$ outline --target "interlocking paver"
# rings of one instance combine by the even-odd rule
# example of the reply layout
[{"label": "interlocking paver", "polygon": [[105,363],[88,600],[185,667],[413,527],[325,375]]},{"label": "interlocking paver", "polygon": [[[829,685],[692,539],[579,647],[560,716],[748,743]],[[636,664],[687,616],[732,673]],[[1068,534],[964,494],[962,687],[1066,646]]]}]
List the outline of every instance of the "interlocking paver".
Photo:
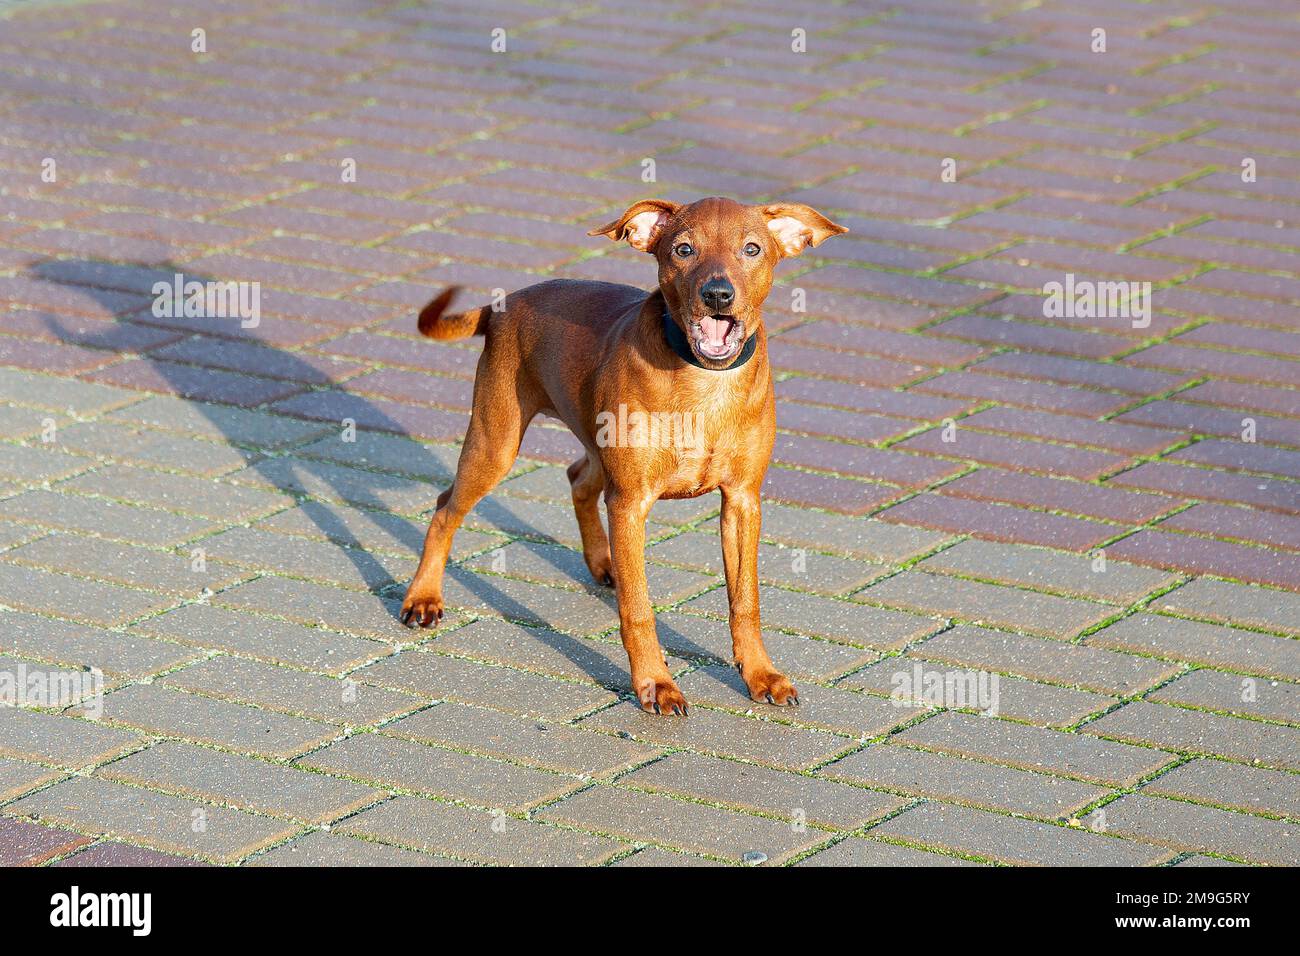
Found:
[{"label": "interlocking paver", "polygon": [[939,635],[909,651],[909,655],[955,664],[984,667],[1038,680],[1073,685],[1107,694],[1128,695],[1152,686],[1179,672],[1179,666],[1122,653],[1104,652],[1100,649],[962,625]]},{"label": "interlocking paver", "polygon": [[99,776],[111,780],[229,805],[248,810],[315,823],[326,823],[377,801],[384,795],[380,791],[346,780],[298,770],[256,759],[173,741],[164,741],[100,768]]},{"label": "interlocking paver", "polygon": [[575,777],[545,772],[428,745],[411,740],[370,733],[361,733],[336,742],[299,760],[301,766],[345,775],[368,783],[508,810],[522,810],[556,798],[580,785]]},{"label": "interlocking paver", "polygon": [[995,762],[1022,769],[1056,773],[1098,783],[1129,786],[1175,760],[1174,754],[1119,743],[1107,744],[1090,737],[1022,725],[1005,721],[945,711],[896,735],[899,742],[947,753]]},{"label": "interlocking paver", "polygon": [[1165,705],[1135,701],[1082,727],[1084,733],[1189,753],[1217,755],[1270,767],[1300,769],[1300,729]]},{"label": "interlocking paver", "polygon": [[538,817],[632,840],[649,840],[738,862],[746,852],[763,852],[771,863],[779,863],[823,840],[827,835],[810,827],[800,831],[789,824],[653,794],[608,786],[595,786],[540,811]]},{"label": "interlocking paver", "polygon": [[1300,676],[1300,644],[1291,639],[1252,633],[1225,626],[1144,613],[1139,613],[1123,619],[1085,638],[1086,644],[1145,654],[1170,660],[1224,667],[1251,673],[1294,680]]},{"label": "interlocking paver", "polygon": [[1059,639],[1068,639],[1088,627],[1104,620],[1115,612],[1111,607],[1014,588],[997,586],[966,579],[906,571],[854,594],[854,600],[875,602],[918,612],[946,616],[998,626],[1017,627],[1033,633]]},{"label": "interlocking paver", "polygon": [[1110,792],[1099,787],[1045,775],[902,747],[878,744],[819,769],[819,775],[907,794],[949,800],[969,805],[1050,819],[1062,819]]},{"label": "interlocking paver", "polygon": [[452,703],[445,703],[403,718],[382,728],[383,733],[460,750],[466,750],[559,772],[595,776],[629,768],[660,754],[660,750],[617,737],[583,731],[563,724],[518,718],[495,711]]},{"label": "interlocking paver", "polygon": [[[985,22],[953,0],[862,15],[850,5],[821,7],[798,64],[770,36],[781,18],[762,7],[668,3],[657,18],[599,2],[556,15],[514,0],[492,6],[512,53],[491,57],[457,10],[390,7],[344,17],[230,1],[219,55],[199,69],[185,45],[124,0],[81,9],[18,4],[8,17],[0,164],[27,171],[56,155],[59,182],[14,179],[0,207],[0,655],[3,666],[104,672],[108,724],[38,710],[0,711],[0,792],[26,798],[87,785],[59,777],[88,764],[144,768],[170,753],[194,756],[124,790],[141,804],[234,805],[312,825],[334,810],[274,805],[271,778],[328,782],[326,774],[279,764],[354,727],[403,752],[464,760],[432,782],[409,768],[410,791],[454,795],[483,763],[566,780],[597,774],[601,787],[562,800],[623,840],[510,817],[502,835],[489,815],[403,795],[349,817],[350,832],[297,831],[210,844],[138,828],[71,853],[69,865],[169,865],[204,860],[325,865],[577,862],[639,866],[721,862],[681,828],[771,819],[826,761],[874,767],[882,783],[816,781],[820,791],[903,812],[885,825],[773,855],[810,864],[965,865],[962,854],[1015,863],[1285,862],[1272,817],[1295,811],[1276,785],[1296,754],[1300,565],[1300,342],[1295,179],[1276,160],[1295,150],[1287,74],[1293,24],[1266,8],[1201,21],[1135,6],[1105,11],[1113,48],[1099,57],[1077,41],[1096,25],[1057,2],[1004,10]],[[812,204],[853,231],[779,271],[764,310],[779,429],[765,484],[760,570],[764,642],[805,703],[783,710],[750,701],[734,672],[718,537],[720,494],[656,503],[649,518],[648,580],[668,666],[694,704],[690,719],[657,722],[631,705],[614,592],[588,580],[565,469],[582,447],[558,421],[534,421],[505,483],[474,508],[453,544],[442,627],[407,630],[396,618],[436,497],[451,484],[469,417],[482,339],[435,345],[418,336],[412,316],[439,287],[465,285],[465,307],[550,277],[652,285],[650,260],[584,234],[654,190],[677,201],[706,195]],[[174,278],[260,282],[259,321],[155,310],[153,285]],[[999,679],[995,719],[888,700],[899,684],[933,672]],[[1099,784],[1142,787],[1113,805],[1132,828],[1119,836],[1050,826]],[[1079,282],[1155,282],[1149,310],[1119,310],[1103,285],[1089,303]],[[339,181],[339,143],[358,164],[357,182]],[[638,72],[624,62],[638,42],[653,53]],[[1260,157],[1257,181],[1242,183],[1241,157]],[[1048,299],[1052,281],[1075,286],[1075,301]],[[62,66],[72,53],[89,82],[74,83]],[[658,185],[643,182],[643,157],[658,161]],[[444,109],[472,73],[474,96]],[[433,60],[411,28],[431,29]]]},{"label": "interlocking paver", "polygon": [[339,728],[322,723],[184,693],[159,685],[130,685],[105,696],[103,707],[104,719],[113,724],[135,728],[153,734],[179,737],[194,741],[213,744],[244,752],[282,758],[293,756],[331,739],[339,733]]},{"label": "interlocking paver", "polygon": [[906,840],[927,846],[1008,863],[1033,865],[1112,866],[1152,865],[1167,860],[1171,852],[1066,827],[1003,816],[996,813],[934,803],[924,803],[886,822],[872,831],[878,835]]},{"label": "interlocking paver", "polygon": [[90,842],[89,838],[67,831],[19,820],[0,818],[0,866],[34,866],[64,854],[70,853]]},{"label": "interlocking paver", "polygon": [[199,854],[219,862],[230,862],[291,835],[300,828],[296,824],[106,781],[91,777],[75,777],[9,805],[6,811],[69,827],[88,834],[121,837],[164,851]]},{"label": "interlocking paver", "polygon": [[853,740],[848,737],[695,707],[687,719],[668,721],[646,713],[629,701],[582,719],[578,726],[624,735],[658,746],[677,747],[750,761],[776,767],[797,770],[808,769],[853,747]]},{"label": "interlocking paver", "polygon": [[400,846],[439,852],[464,860],[510,865],[592,865],[604,862],[629,845],[606,837],[575,833],[536,822],[506,818],[489,812],[407,796],[399,796],[351,818],[337,828],[336,833],[357,835]]},{"label": "interlocking paver", "polygon": [[323,721],[351,726],[369,725],[410,711],[425,703],[420,697],[361,684],[348,678],[339,679],[227,656],[207,660],[167,675],[159,683],[196,693]]},{"label": "interlocking paver", "polygon": [[1202,850],[1256,862],[1293,867],[1300,858],[1300,836],[1291,824],[1169,799],[1132,794],[1111,803],[1084,818],[1084,823],[1102,831],[1181,850]]},{"label": "interlocking paver", "polygon": [[1300,779],[1293,774],[1202,758],[1180,766],[1158,777],[1143,788],[1142,792],[1163,795],[1242,810],[1249,813],[1279,815],[1295,817],[1300,806]]}]

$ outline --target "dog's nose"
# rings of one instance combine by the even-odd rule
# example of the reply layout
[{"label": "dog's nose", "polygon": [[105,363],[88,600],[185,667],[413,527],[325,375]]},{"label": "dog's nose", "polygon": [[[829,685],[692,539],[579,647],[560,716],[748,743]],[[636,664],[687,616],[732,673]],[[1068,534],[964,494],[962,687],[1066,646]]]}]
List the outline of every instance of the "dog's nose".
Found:
[{"label": "dog's nose", "polygon": [[731,283],[724,278],[715,278],[707,281],[700,288],[700,297],[706,307],[715,312],[724,312],[731,307],[735,298],[735,290]]}]

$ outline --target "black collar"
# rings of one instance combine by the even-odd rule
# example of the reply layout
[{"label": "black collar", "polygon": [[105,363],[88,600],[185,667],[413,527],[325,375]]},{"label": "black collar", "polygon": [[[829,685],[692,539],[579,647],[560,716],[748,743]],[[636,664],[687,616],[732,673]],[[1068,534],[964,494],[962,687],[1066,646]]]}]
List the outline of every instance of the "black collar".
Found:
[{"label": "black collar", "polygon": [[666,340],[671,349],[682,359],[695,367],[711,371],[725,371],[739,368],[748,362],[754,355],[757,347],[757,332],[749,336],[736,359],[731,365],[721,369],[711,367],[702,363],[691,348],[682,330],[670,315],[666,304],[662,314]]}]

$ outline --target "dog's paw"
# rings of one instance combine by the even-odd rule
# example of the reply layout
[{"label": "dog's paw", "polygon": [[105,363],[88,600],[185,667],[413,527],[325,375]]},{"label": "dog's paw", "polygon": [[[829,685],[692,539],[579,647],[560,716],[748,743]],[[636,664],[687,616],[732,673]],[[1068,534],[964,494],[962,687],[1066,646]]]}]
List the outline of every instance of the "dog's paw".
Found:
[{"label": "dog's paw", "polygon": [[750,673],[740,666],[741,676],[747,687],[752,700],[782,706],[799,704],[798,693],[791,681],[775,670],[756,670]]},{"label": "dog's paw", "polygon": [[595,581],[599,584],[612,587],[615,583],[613,575],[612,559],[607,549],[604,555],[594,559],[588,557],[587,565]]},{"label": "dog's paw", "polygon": [[400,614],[401,623],[408,626],[413,624],[422,627],[437,626],[443,617],[444,605],[440,591],[421,589],[412,584],[405,597]]},{"label": "dog's paw", "polygon": [[684,697],[670,676],[665,675],[661,677],[647,677],[634,681],[633,685],[642,709],[649,713],[665,715],[677,714],[683,716],[688,715],[688,707]]}]

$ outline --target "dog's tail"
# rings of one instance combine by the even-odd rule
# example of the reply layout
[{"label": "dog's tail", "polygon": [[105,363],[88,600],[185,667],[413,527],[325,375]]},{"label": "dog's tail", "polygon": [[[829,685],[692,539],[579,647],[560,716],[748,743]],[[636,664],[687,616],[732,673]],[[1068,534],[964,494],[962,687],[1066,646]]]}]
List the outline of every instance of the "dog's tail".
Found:
[{"label": "dog's tail", "polygon": [[437,340],[454,340],[476,335],[486,335],[491,309],[486,306],[460,313],[444,315],[445,310],[460,289],[453,286],[446,289],[422,309],[418,317],[418,329],[424,335]]}]

